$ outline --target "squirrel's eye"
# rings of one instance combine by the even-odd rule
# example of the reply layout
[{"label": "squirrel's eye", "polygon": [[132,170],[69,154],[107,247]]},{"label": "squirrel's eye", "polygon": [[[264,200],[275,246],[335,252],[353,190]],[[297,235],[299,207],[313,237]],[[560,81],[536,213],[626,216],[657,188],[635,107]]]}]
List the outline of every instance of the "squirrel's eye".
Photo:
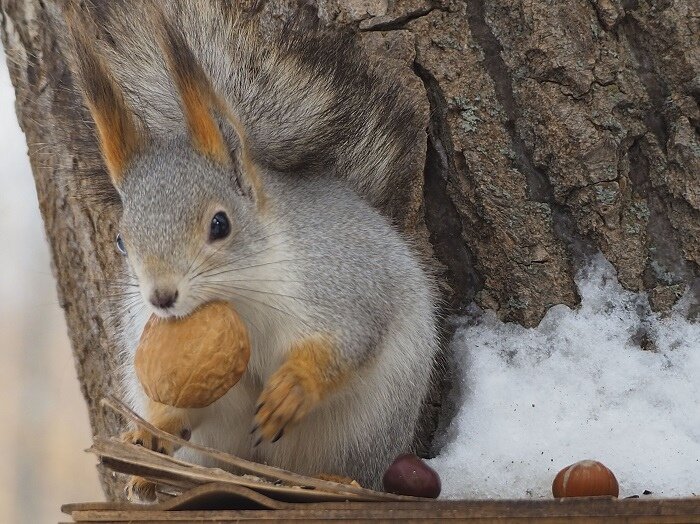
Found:
[{"label": "squirrel's eye", "polygon": [[123,255],[126,255],[127,253],[124,242],[120,234],[118,234],[116,238],[116,243],[118,251]]},{"label": "squirrel's eye", "polygon": [[228,235],[230,231],[229,222],[227,215],[223,212],[218,212],[213,216],[210,226],[210,233],[209,237],[212,241],[224,238]]}]

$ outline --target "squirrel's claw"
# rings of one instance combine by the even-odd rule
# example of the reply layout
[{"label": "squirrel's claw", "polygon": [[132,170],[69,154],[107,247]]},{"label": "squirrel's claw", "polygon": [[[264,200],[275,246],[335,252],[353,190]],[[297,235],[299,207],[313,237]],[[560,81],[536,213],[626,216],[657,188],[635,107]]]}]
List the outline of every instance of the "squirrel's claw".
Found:
[{"label": "squirrel's claw", "polygon": [[175,451],[174,446],[171,442],[157,438],[148,431],[141,429],[126,432],[120,435],[120,439],[125,442],[129,442],[135,445],[141,446],[156,452],[167,455],[172,455]]},{"label": "squirrel's claw", "polygon": [[[284,427],[282,427],[278,432],[269,442],[274,443],[278,441],[284,434]],[[263,437],[259,436],[254,443],[253,446],[255,448],[263,441]],[[251,434],[253,434],[257,432],[259,428],[257,424],[256,424],[251,432]]]},{"label": "squirrel's claw", "polygon": [[139,476],[131,476],[126,485],[125,484],[124,492],[127,499],[132,502],[151,502],[156,500],[156,484]]},{"label": "squirrel's claw", "polygon": [[312,408],[315,403],[313,395],[307,393],[301,384],[292,373],[288,373],[283,369],[272,377],[260,396],[259,407],[255,415],[255,425],[253,433],[259,432],[261,440],[275,442],[283,436],[285,428],[301,420]]}]

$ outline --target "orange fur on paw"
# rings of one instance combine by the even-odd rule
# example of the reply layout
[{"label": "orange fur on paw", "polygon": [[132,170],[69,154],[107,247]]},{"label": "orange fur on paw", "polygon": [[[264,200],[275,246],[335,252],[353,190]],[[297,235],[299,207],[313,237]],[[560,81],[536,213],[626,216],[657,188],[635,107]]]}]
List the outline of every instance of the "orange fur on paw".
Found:
[{"label": "orange fur on paw", "polygon": [[272,441],[276,439],[287,426],[293,424],[303,418],[319,400],[302,388],[294,376],[286,372],[273,378],[261,395],[259,403],[260,407],[256,416],[256,421],[262,438]]},{"label": "orange fur on paw", "polygon": [[[146,418],[151,424],[165,432],[187,439],[191,434],[191,428],[188,419],[183,410],[154,402],[149,400],[146,411]],[[172,456],[176,449],[174,444],[167,440],[159,438],[143,428],[140,427],[134,430],[123,433],[120,437],[123,441],[142,446],[153,451]],[[128,501],[154,501],[156,497],[156,485],[152,482],[139,476],[131,476],[125,487],[125,491]]]},{"label": "orange fur on paw", "polygon": [[128,500],[133,502],[142,501],[146,501],[151,502],[156,500],[156,484],[144,478],[136,476],[131,476],[127,482],[124,490]]},{"label": "orange fur on paw", "polygon": [[286,428],[293,425],[307,415],[325,395],[330,390],[336,386],[342,376],[334,358],[334,349],[329,337],[320,335],[303,339],[293,347],[287,360],[272,376],[265,387],[259,399],[255,420],[256,427],[261,439],[274,441],[281,437]]},{"label": "orange fur on paw", "polygon": [[[183,410],[178,409],[151,401],[149,401],[146,411],[146,419],[154,426],[166,432],[179,437],[188,439],[191,434],[191,428],[187,417]],[[168,455],[172,455],[175,451],[175,447],[173,443],[164,439],[158,438],[144,428],[140,427],[134,430],[126,432],[120,436],[123,441],[142,446],[148,449]]]},{"label": "orange fur on paw", "polygon": [[174,447],[172,443],[154,436],[148,431],[141,429],[137,429],[137,430],[125,432],[120,437],[124,442],[128,442],[163,454],[170,455],[174,454]]}]

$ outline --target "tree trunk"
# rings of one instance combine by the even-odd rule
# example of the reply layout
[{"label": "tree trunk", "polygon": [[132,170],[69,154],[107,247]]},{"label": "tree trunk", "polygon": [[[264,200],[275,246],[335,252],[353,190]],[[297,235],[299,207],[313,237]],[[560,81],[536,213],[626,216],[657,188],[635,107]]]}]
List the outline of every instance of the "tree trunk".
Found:
[{"label": "tree trunk", "polygon": [[[401,76],[421,107],[430,106],[427,151],[408,208],[417,210],[415,218],[402,221],[408,232],[422,238],[441,266],[449,314],[475,301],[507,320],[534,326],[552,304],[577,304],[573,274],[589,255],[600,249],[615,266],[625,288],[648,291],[654,308],[666,311],[688,286],[700,290],[700,114],[697,106],[700,95],[700,13],[694,0],[580,0],[576,2],[507,0],[316,0],[298,8],[293,0],[253,4],[271,25],[305,12],[332,26],[346,26],[356,30],[369,55]],[[112,382],[117,364],[108,287],[119,262],[113,246],[118,210],[98,198],[88,201],[72,198],[88,176],[103,170],[87,114],[72,86],[52,13],[61,0],[2,0],[2,35],[17,96],[17,113],[26,137],[61,301],[94,433],[115,434],[122,423],[99,409],[99,399],[114,389]],[[102,481],[109,497],[119,494],[119,482],[105,474]],[[425,428],[432,427],[440,398],[434,397]]]}]

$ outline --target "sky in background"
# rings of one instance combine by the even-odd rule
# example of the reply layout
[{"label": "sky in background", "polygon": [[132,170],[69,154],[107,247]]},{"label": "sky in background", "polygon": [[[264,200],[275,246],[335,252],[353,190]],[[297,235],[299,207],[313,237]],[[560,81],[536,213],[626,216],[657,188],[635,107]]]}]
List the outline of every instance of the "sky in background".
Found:
[{"label": "sky in background", "polygon": [[49,254],[28,159],[25,137],[18,126],[14,109],[14,94],[2,51],[0,67],[0,414],[4,423],[0,438],[0,502],[5,522],[39,523],[57,521],[60,517],[60,504],[102,498],[92,457],[84,452],[91,442],[86,408],[80,393],[62,311],[58,306],[55,284],[50,267]]}]

